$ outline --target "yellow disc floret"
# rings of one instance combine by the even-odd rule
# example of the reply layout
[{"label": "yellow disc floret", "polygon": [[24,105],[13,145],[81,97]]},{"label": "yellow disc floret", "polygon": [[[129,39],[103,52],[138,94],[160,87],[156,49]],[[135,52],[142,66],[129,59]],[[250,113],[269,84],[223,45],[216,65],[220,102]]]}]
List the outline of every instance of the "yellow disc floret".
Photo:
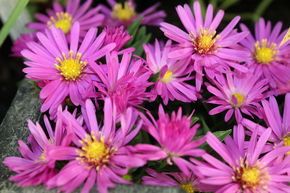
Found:
[{"label": "yellow disc floret", "polygon": [[172,75],[173,77],[173,72],[169,70],[167,70],[163,77],[161,79],[162,82],[167,83],[169,82],[173,79]]},{"label": "yellow disc floret", "polygon": [[53,23],[55,26],[55,27],[60,29],[66,34],[70,31],[72,24],[72,16],[70,14],[62,12],[57,12],[56,15],[56,17],[52,16],[50,17],[50,21],[47,22],[49,28]]},{"label": "yellow disc floret", "polygon": [[89,166],[95,167],[98,170],[103,165],[108,162],[112,151],[112,149],[108,147],[108,146],[105,142],[103,137],[102,137],[99,139],[96,138],[95,135],[88,135],[86,138],[86,139],[80,141],[80,142],[82,146],[81,149],[83,150],[77,152],[80,157],[79,158],[81,161],[85,163]]},{"label": "yellow disc floret", "polygon": [[185,183],[187,184],[183,184],[182,183],[181,188],[187,192],[188,193],[194,193],[195,190],[194,189],[193,185],[190,183]]},{"label": "yellow disc floret", "polygon": [[276,50],[276,44],[272,43],[269,47],[268,42],[266,39],[264,39],[260,42],[256,42],[255,46],[255,50],[254,57],[255,59],[258,63],[266,65],[271,63],[275,58],[275,54],[279,51]]},{"label": "yellow disc floret", "polygon": [[267,184],[270,179],[270,177],[268,173],[268,168],[264,167],[261,163],[257,162],[253,165],[249,166],[248,162],[244,162],[241,158],[240,163],[239,167],[234,168],[233,180],[240,184],[240,185],[243,190],[247,190],[247,192],[256,192],[257,189],[260,189],[267,190]]},{"label": "yellow disc floret", "polygon": [[199,35],[196,35],[192,33],[189,34],[189,36],[193,44],[195,51],[202,55],[206,54],[210,54],[214,52],[216,49],[215,43],[219,36],[216,36],[216,32],[215,31],[211,32],[209,30],[205,30],[201,29]]},{"label": "yellow disc floret", "polygon": [[[290,133],[289,131],[285,137],[283,137],[283,140],[284,144],[282,145],[286,146],[290,146]],[[290,151],[288,151],[287,154],[290,154]]]},{"label": "yellow disc floret", "polygon": [[136,14],[135,9],[132,3],[130,2],[125,2],[124,4],[118,3],[113,7],[112,13],[112,17],[116,19],[118,19],[122,21],[127,22],[131,20]]},{"label": "yellow disc floret", "polygon": [[244,99],[245,99],[243,95],[239,93],[236,93],[232,94],[231,102],[233,107],[240,107],[244,101]]},{"label": "yellow disc floret", "polygon": [[81,76],[84,66],[86,66],[87,62],[81,61],[81,58],[82,54],[77,52],[76,57],[73,52],[74,51],[70,51],[69,54],[69,58],[66,57],[65,53],[62,53],[63,59],[57,58],[55,59],[57,60],[59,64],[55,64],[56,68],[60,71],[62,76],[67,80],[71,80],[75,81],[76,80]]}]

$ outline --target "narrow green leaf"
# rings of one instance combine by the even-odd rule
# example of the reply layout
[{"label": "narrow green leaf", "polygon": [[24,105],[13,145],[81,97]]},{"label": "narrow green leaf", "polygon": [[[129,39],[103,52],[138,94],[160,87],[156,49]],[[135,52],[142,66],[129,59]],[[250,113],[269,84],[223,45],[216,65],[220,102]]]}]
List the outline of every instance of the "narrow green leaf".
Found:
[{"label": "narrow green leaf", "polygon": [[221,9],[226,10],[228,8],[232,6],[238,2],[240,1],[238,0],[227,0],[223,1],[223,2],[220,7]]},{"label": "narrow green leaf", "polygon": [[133,37],[128,41],[126,45],[129,46],[134,42],[136,33],[137,33],[139,27],[143,18],[144,17],[140,17],[137,19],[128,27],[127,28],[128,33]]},{"label": "narrow green leaf", "polygon": [[11,29],[20,15],[27,5],[29,1],[30,0],[18,0],[18,2],[13,10],[10,15],[7,21],[3,26],[0,32],[0,48],[8,35]]},{"label": "narrow green leaf", "polygon": [[[221,141],[224,141],[225,138],[231,134],[232,130],[233,129],[228,129],[230,130],[221,131],[217,131],[212,133]],[[210,151],[212,151],[209,145],[206,142],[204,143],[200,146],[198,147],[205,150],[209,152]],[[194,139],[198,139],[204,136],[199,136]]]},{"label": "narrow green leaf", "polygon": [[274,0],[262,0],[255,10],[252,18],[253,22],[257,22],[261,16],[262,16],[264,12],[267,8],[272,2]]}]

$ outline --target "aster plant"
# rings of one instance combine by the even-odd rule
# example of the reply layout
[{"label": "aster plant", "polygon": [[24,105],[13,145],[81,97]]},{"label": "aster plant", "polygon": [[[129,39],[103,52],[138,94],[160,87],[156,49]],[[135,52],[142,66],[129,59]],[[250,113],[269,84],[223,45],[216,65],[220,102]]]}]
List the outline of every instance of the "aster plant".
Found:
[{"label": "aster plant", "polygon": [[28,42],[27,47],[30,49],[26,49],[21,52],[24,57],[28,59],[28,61],[24,63],[28,66],[23,70],[28,78],[39,81],[45,81],[46,83],[41,90],[39,95],[43,103],[41,109],[42,113],[48,110],[53,117],[59,105],[63,103],[68,96],[74,105],[78,105],[83,104],[86,97],[86,93],[93,89],[93,80],[97,78],[88,67],[88,60],[96,60],[104,56],[105,54],[114,49],[115,45],[114,43],[102,46],[107,32],[103,32],[96,37],[97,32],[97,28],[92,28],[87,32],[83,42],[79,44],[80,30],[80,26],[77,21],[72,27],[72,35],[68,44],[63,31],[53,26],[51,30],[47,30],[44,33],[40,32],[37,33],[38,42]]},{"label": "aster plant", "polygon": [[145,25],[159,25],[163,20],[166,15],[166,14],[163,10],[157,11],[158,6],[161,4],[157,3],[140,13],[137,13],[136,8],[136,4],[133,0],[123,1],[107,0],[108,5],[109,4],[110,8],[106,7],[107,6],[101,5],[99,6],[102,13],[103,14],[105,15],[105,19],[104,23],[107,25],[112,26],[122,26],[120,25],[126,26],[130,25],[133,21],[140,17],[143,17],[141,23]]},{"label": "aster plant", "polygon": [[182,59],[191,58],[193,63],[194,69],[196,73],[196,86],[198,91],[200,90],[202,83],[203,75],[203,68],[206,74],[206,75],[212,78],[216,74],[222,72],[226,72],[233,68],[242,72],[246,72],[247,68],[239,63],[246,61],[247,57],[247,53],[241,49],[237,49],[238,43],[248,35],[248,32],[244,32],[238,33],[234,28],[240,19],[239,15],[236,17],[218,34],[216,30],[222,20],[225,11],[219,10],[214,18],[213,16],[213,7],[210,3],[207,8],[205,18],[202,17],[200,5],[199,1],[194,1],[193,10],[190,9],[189,5],[185,4],[184,6],[179,5],[176,10],[181,21],[186,30],[186,32],[171,24],[167,23],[161,23],[161,29],[164,33],[164,35],[177,43],[176,48],[168,54],[169,58]]}]

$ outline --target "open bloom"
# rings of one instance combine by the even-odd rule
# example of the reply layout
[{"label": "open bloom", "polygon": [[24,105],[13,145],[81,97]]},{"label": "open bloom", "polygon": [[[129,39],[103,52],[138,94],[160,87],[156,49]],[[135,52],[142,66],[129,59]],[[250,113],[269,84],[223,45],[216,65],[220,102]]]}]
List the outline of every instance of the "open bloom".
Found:
[{"label": "open bloom", "polygon": [[94,83],[101,95],[101,99],[109,97],[117,107],[117,112],[120,113],[124,112],[128,107],[132,106],[136,107],[140,105],[143,101],[147,99],[151,95],[145,90],[152,84],[148,80],[151,73],[145,70],[143,65],[144,61],[141,59],[132,59],[132,52],[125,52],[122,57],[121,61],[119,61],[117,52],[113,52],[106,55],[106,65],[98,65],[95,63],[91,63],[91,67],[96,74],[99,80],[95,81]]},{"label": "open bloom", "polygon": [[[269,143],[268,146],[270,146],[270,151],[274,147],[283,145],[286,146],[290,146],[290,121],[289,123],[290,117],[290,94],[287,94],[285,98],[284,109],[283,117],[281,117],[281,116],[277,102],[274,97],[270,97],[269,101],[266,100],[262,101],[263,109],[264,119],[268,127],[272,128],[272,133],[269,139],[268,140],[273,143]],[[247,119],[242,120],[242,124],[246,126],[249,130],[253,132],[257,130],[259,136],[260,136],[268,129],[264,127]]]},{"label": "open bloom", "polygon": [[65,122],[71,124],[75,132],[74,147],[67,147],[59,146],[49,149],[47,153],[50,158],[57,160],[70,160],[70,162],[55,176],[49,180],[47,184],[48,188],[60,187],[60,191],[72,192],[72,191],[83,183],[84,183],[81,193],[90,192],[91,188],[95,185],[100,193],[106,193],[108,188],[112,188],[117,183],[129,184],[130,182],[122,178],[122,176],[127,175],[129,168],[143,166],[146,162],[141,159],[136,157],[128,151],[126,144],[132,140],[138,132],[142,124],[142,121],[137,122],[138,114],[131,107],[123,114],[121,115],[120,127],[117,128],[116,113],[109,98],[105,99],[104,112],[104,117],[103,126],[99,127],[96,117],[95,110],[93,103],[89,100],[86,101],[86,125],[84,128],[68,111],[64,111],[62,115],[63,115]]},{"label": "open bloom", "polygon": [[79,44],[80,25],[77,21],[72,27],[70,43],[68,43],[62,31],[52,26],[52,30],[48,30],[44,33],[38,32],[37,37],[40,43],[34,42],[29,42],[27,45],[29,49],[22,51],[22,55],[29,60],[24,63],[28,66],[23,70],[28,78],[41,81],[45,81],[47,84],[40,90],[40,97],[43,102],[41,109],[42,113],[49,109],[49,114],[54,115],[58,106],[63,102],[66,97],[69,97],[74,105],[78,105],[83,104],[83,100],[85,100],[86,93],[93,89],[93,85],[92,81],[96,78],[91,72],[87,64],[89,59],[92,60],[96,60],[102,57],[114,48],[116,44],[109,44],[103,47],[102,45],[106,34],[104,31],[96,38],[97,29],[91,28],[80,45]]},{"label": "open bloom", "polygon": [[201,138],[197,140],[193,140],[194,137],[199,126],[199,124],[191,125],[191,116],[182,116],[182,109],[180,108],[177,113],[173,112],[170,117],[168,114],[165,114],[164,110],[160,104],[158,113],[159,117],[157,121],[149,114],[152,120],[148,120],[144,115],[143,120],[145,121],[144,130],[148,132],[158,142],[160,146],[157,146],[149,144],[139,144],[134,147],[133,151],[136,153],[140,153],[140,157],[144,159],[151,160],[155,160],[166,159],[168,164],[173,165],[172,161],[179,167],[181,171],[186,172],[191,168],[191,163],[188,162],[185,157],[188,156],[194,157],[195,156],[200,156],[204,154],[204,150],[196,148],[199,146],[205,141],[205,138]]},{"label": "open bloom", "polygon": [[223,160],[223,162],[208,154],[204,154],[202,157],[206,162],[190,159],[197,164],[196,168],[203,176],[200,180],[200,182],[206,185],[211,185],[216,186],[214,192],[221,193],[243,192],[247,193],[262,192],[272,193],[273,192],[289,192],[290,188],[288,184],[290,179],[290,176],[285,173],[290,170],[290,156],[286,157],[278,163],[274,161],[280,156],[290,150],[290,147],[279,147],[263,155],[263,151],[271,134],[271,129],[267,129],[258,139],[256,130],[252,135],[250,141],[245,141],[244,127],[239,126],[234,128],[234,133],[233,138],[229,136],[225,139],[225,144],[219,141],[212,133],[208,133],[207,138],[207,142]]},{"label": "open bloom", "polygon": [[159,3],[157,3],[152,6],[144,11],[140,13],[136,13],[136,5],[133,0],[129,0],[125,1],[122,3],[118,3],[114,0],[107,0],[107,1],[111,8],[107,8],[106,6],[101,5],[99,6],[101,11],[105,16],[104,25],[115,26],[128,26],[135,20],[140,17],[143,17],[141,23],[147,25],[159,25],[163,20],[166,15],[164,11],[156,11],[157,7],[158,9]]},{"label": "open bloom", "polygon": [[185,32],[177,27],[168,23],[161,23],[161,29],[167,37],[178,43],[177,48],[169,53],[169,58],[181,59],[188,58],[192,58],[194,63],[194,69],[196,72],[196,87],[199,92],[202,83],[203,73],[203,69],[210,78],[214,77],[215,74],[228,71],[231,67],[245,73],[248,69],[239,63],[246,60],[248,56],[246,52],[241,50],[238,46],[238,43],[248,35],[248,32],[237,33],[234,29],[240,18],[237,16],[230,22],[224,30],[219,33],[215,32],[222,19],[224,14],[222,10],[218,11],[216,16],[213,19],[213,6],[210,4],[207,8],[205,18],[203,19],[199,2],[195,0],[193,8],[193,13],[188,5],[180,6],[180,5],[176,8],[179,17],[187,32]]},{"label": "open bloom", "polygon": [[[290,53],[290,45],[288,41],[281,45],[281,43],[287,31],[281,33],[282,23],[278,22],[271,32],[271,23],[270,21],[266,23],[262,17],[255,25],[255,36],[251,35],[247,36],[241,43],[246,51],[248,51],[251,57],[247,64],[250,70],[254,72],[256,76],[260,76],[269,80],[269,84],[271,88],[276,89],[278,84],[283,85],[288,85],[290,80],[290,65],[289,58],[285,57]],[[241,29],[246,32],[250,30],[244,25],[241,25]]]},{"label": "open bloom", "polygon": [[36,14],[35,16],[40,22],[33,22],[28,24],[27,27],[38,31],[42,31],[53,26],[62,30],[66,34],[70,34],[74,23],[79,22],[80,24],[80,37],[84,37],[84,36],[89,29],[93,27],[97,27],[102,25],[105,16],[99,13],[100,9],[98,8],[89,9],[92,3],[92,0],[87,0],[84,4],[80,6],[80,0],[69,0],[65,9],[55,0],[53,4],[53,9],[49,9],[47,12],[47,15],[41,14]]},{"label": "open bloom", "polygon": [[168,53],[172,50],[171,41],[167,42],[163,48],[157,40],[157,38],[154,45],[144,44],[144,50],[146,54],[146,63],[149,68],[153,74],[160,74],[155,83],[154,87],[151,92],[154,96],[159,95],[161,96],[165,105],[169,102],[167,101],[176,99],[184,102],[197,101],[197,95],[195,87],[194,87],[189,84],[185,83],[185,81],[193,79],[190,75],[191,71],[189,65],[190,60],[176,60],[168,58]]},{"label": "open bloom", "polygon": [[156,186],[164,186],[168,187],[172,186],[175,187],[179,187],[188,193],[193,193],[197,191],[200,191],[200,185],[197,176],[196,176],[191,172],[190,172],[186,174],[182,172],[166,172],[158,173],[152,169],[146,169],[146,172],[150,175],[148,176],[143,176],[142,179],[142,184]]},{"label": "open bloom", "polygon": [[[44,116],[44,120],[46,127],[45,131],[38,123],[34,124],[29,119],[28,123],[28,127],[31,134],[28,138],[29,146],[28,146],[21,140],[18,141],[19,145],[19,151],[22,157],[6,157],[3,162],[8,168],[17,173],[16,175],[9,178],[9,180],[18,182],[18,186],[34,186],[45,183],[57,173],[57,171],[55,168],[55,160],[51,159],[46,155],[48,146],[57,145],[68,146],[73,136],[69,133],[69,129],[65,130],[63,127],[62,121],[59,116],[56,123],[55,131],[54,132],[47,118]],[[48,136],[44,133],[48,132]]]},{"label": "open bloom", "polygon": [[260,106],[259,102],[265,98],[266,96],[265,92],[268,88],[267,84],[267,80],[260,80],[260,78],[252,74],[248,74],[241,76],[237,74],[233,73],[227,73],[225,77],[224,75],[218,76],[212,80],[214,87],[208,83],[207,90],[216,96],[211,97],[207,102],[210,103],[220,105],[209,112],[210,116],[211,115],[217,114],[223,111],[227,110],[225,117],[225,121],[228,121],[232,116],[234,112],[235,114],[236,122],[240,122],[242,118],[242,113],[251,116],[253,114],[260,117]]}]

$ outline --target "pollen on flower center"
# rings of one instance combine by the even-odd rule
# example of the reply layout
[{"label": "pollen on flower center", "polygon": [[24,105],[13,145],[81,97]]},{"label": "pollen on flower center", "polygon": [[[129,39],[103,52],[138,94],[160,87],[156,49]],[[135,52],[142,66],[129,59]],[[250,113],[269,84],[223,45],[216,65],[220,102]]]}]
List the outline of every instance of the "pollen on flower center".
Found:
[{"label": "pollen on flower center", "polygon": [[258,63],[266,65],[271,63],[274,60],[275,56],[275,55],[278,51],[276,49],[276,44],[271,44],[271,46],[268,46],[268,41],[265,39],[264,38],[260,44],[260,42],[256,42],[255,47],[255,51],[254,55],[255,59]]},{"label": "pollen on flower center", "polygon": [[46,150],[43,150],[42,154],[37,158],[39,159],[35,161],[37,162],[44,162],[48,161],[45,156]]},{"label": "pollen on flower center", "polygon": [[265,190],[267,189],[267,183],[270,179],[270,177],[267,171],[267,168],[263,168],[262,166],[263,165],[258,162],[256,164],[249,166],[248,162],[244,162],[241,158],[240,162],[240,166],[234,168],[235,173],[234,171],[233,180],[234,180],[240,184],[243,190],[249,190],[254,193],[257,188]]},{"label": "pollen on flower center", "polygon": [[241,180],[247,183],[255,184],[255,183],[259,182],[260,171],[256,168],[245,168],[241,177]]},{"label": "pollen on flower center", "polygon": [[[282,145],[286,146],[290,146],[290,132],[288,132],[288,133],[284,138],[283,136],[283,140],[284,144]],[[289,155],[290,153],[290,151],[286,153]]]},{"label": "pollen on flower center", "polygon": [[167,83],[169,82],[173,79],[172,75],[173,77],[173,72],[169,70],[167,70],[163,77],[161,79],[162,82]]},{"label": "pollen on flower center", "polygon": [[239,107],[244,101],[244,96],[239,93],[235,93],[233,94],[232,94],[231,98],[232,106],[235,107]]},{"label": "pollen on flower center", "polygon": [[50,17],[50,21],[47,22],[49,28],[53,23],[55,26],[55,27],[60,29],[66,34],[70,31],[72,24],[72,16],[70,14],[62,12],[57,12],[56,14],[56,18],[53,16]]},{"label": "pollen on flower center", "polygon": [[123,6],[121,3],[117,3],[113,8],[112,13],[112,17],[126,22],[130,21],[136,14],[133,4],[130,2],[125,2]]},{"label": "pollen on flower center", "polygon": [[59,64],[55,64],[56,68],[60,71],[62,76],[67,80],[77,80],[81,75],[84,67],[86,66],[87,62],[81,61],[80,59],[82,55],[81,53],[77,53],[76,56],[74,55],[73,51],[70,51],[69,54],[69,58],[66,57],[65,53],[62,53],[63,59],[57,58],[55,59],[57,60]]},{"label": "pollen on flower center", "polygon": [[191,40],[193,44],[195,51],[202,55],[206,54],[210,54],[214,52],[216,50],[215,43],[219,36],[215,36],[216,34],[216,32],[210,32],[207,30],[201,30],[199,35],[197,36],[192,33],[189,34]]},{"label": "pollen on flower center", "polygon": [[88,135],[86,138],[86,139],[80,141],[80,142],[82,146],[81,149],[83,150],[81,151],[76,152],[78,153],[80,157],[78,158],[90,166],[95,167],[98,169],[104,164],[108,162],[111,154],[112,149],[111,149],[105,144],[104,140],[105,139],[101,137],[100,140],[96,139],[97,138],[93,135]]},{"label": "pollen on flower center", "polygon": [[182,183],[181,188],[184,190],[188,193],[194,193],[194,188],[192,184],[190,183],[185,183],[187,184],[183,184]]}]

